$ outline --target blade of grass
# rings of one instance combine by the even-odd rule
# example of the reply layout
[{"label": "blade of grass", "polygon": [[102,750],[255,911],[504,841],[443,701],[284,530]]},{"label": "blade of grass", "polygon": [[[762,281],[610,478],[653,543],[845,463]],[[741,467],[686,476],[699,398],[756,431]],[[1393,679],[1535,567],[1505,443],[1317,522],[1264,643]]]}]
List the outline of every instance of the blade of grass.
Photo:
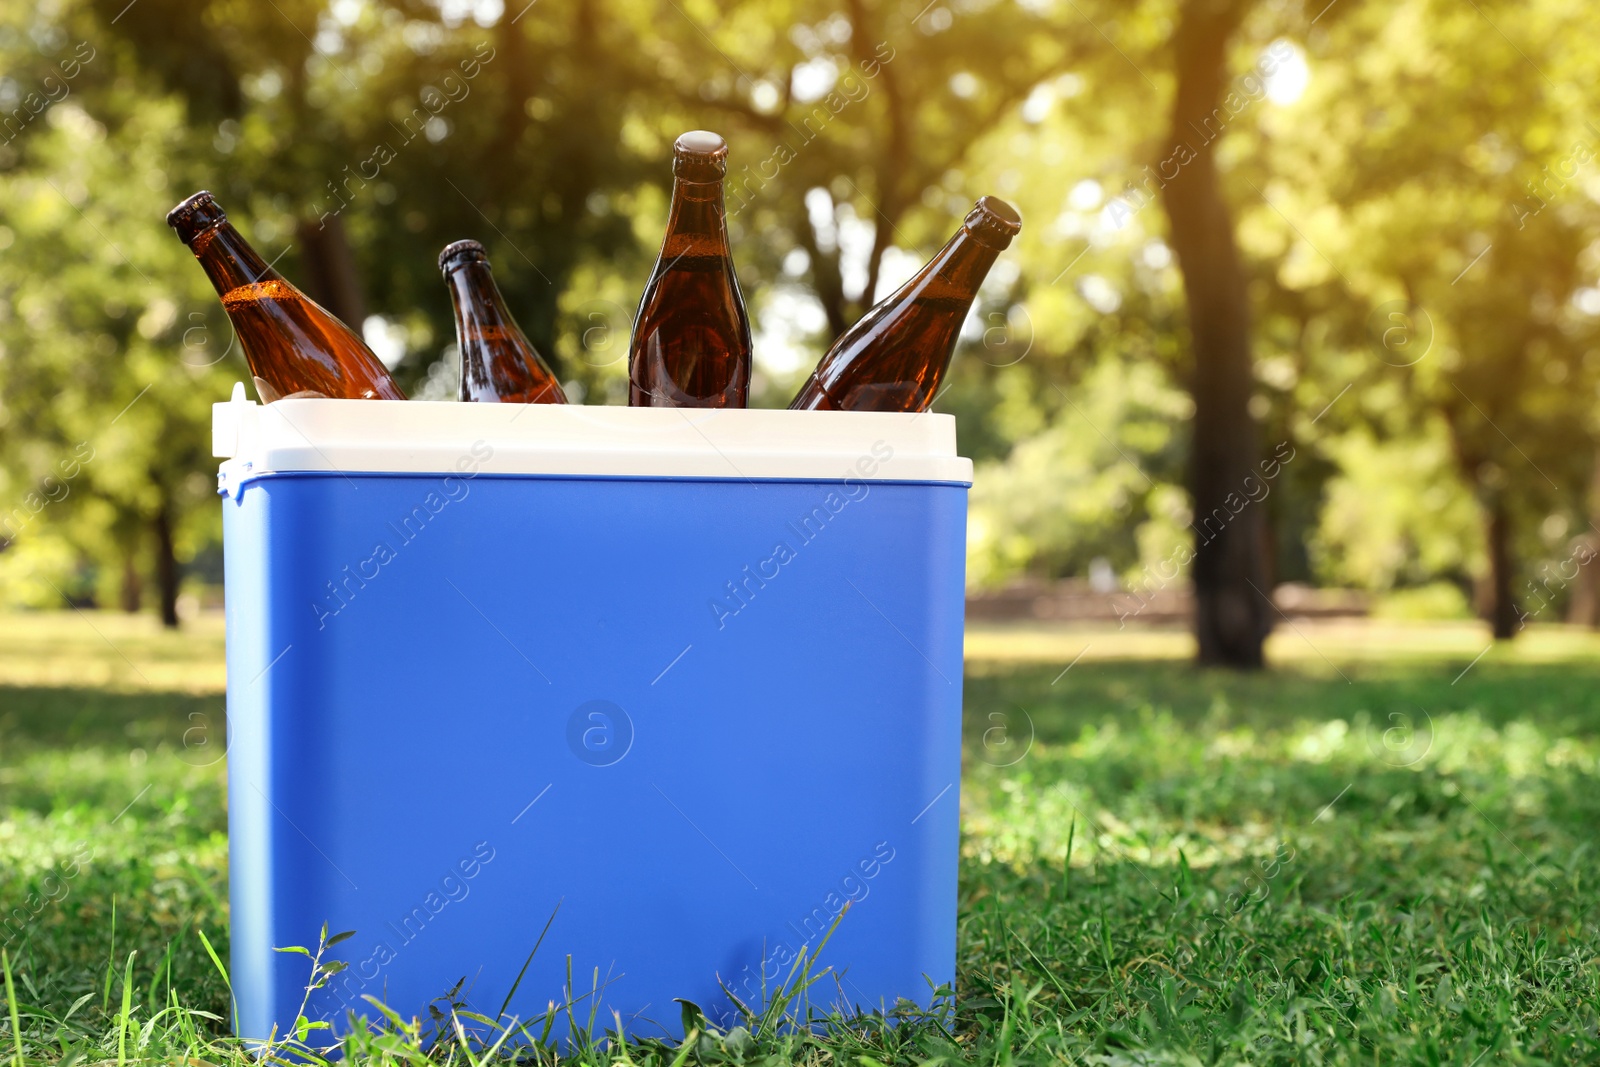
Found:
[{"label": "blade of grass", "polygon": [[1064,902],[1070,895],[1071,871],[1071,865],[1075,844],[1076,820],[1076,812],[1074,812],[1071,819],[1065,857],[1063,861],[1062,872],[1062,891],[1061,897]]},{"label": "blade of grass", "polygon": [[561,906],[563,898],[556,905],[546,923],[505,998],[496,1016],[496,1022],[503,1018],[534,957],[548,932]]},{"label": "blade of grass", "polygon": [[126,1067],[126,1040],[127,1030],[130,1020],[134,961],[138,951],[133,949],[128,956],[125,968],[122,992],[122,1004],[118,1019],[118,1067]]},{"label": "blade of grass", "polygon": [[450,1017],[452,1029],[457,1039],[458,1044],[463,1054],[472,1067],[479,1067],[480,1061],[473,1055],[470,1042],[464,1027],[457,1013],[452,1009]]},{"label": "blade of grass", "polygon": [[586,1027],[586,1031],[592,1040],[595,1023],[600,1005],[599,993],[601,988],[599,967],[595,966],[593,970],[591,984],[592,998]]},{"label": "blade of grass", "polygon": [[504,1043],[508,1040],[518,1023],[517,1017],[513,1016],[511,1021],[506,1027],[502,1028],[499,1038],[486,1050],[483,1058],[485,1062],[492,1062],[495,1056]]},{"label": "blade of grass", "polygon": [[217,953],[202,929],[197,927],[196,931],[209,958],[223,980],[229,995],[230,1007],[233,1015],[232,1024],[234,1032],[238,1033],[238,1019],[237,1008],[231,987],[231,980],[228,972],[222,963]]},{"label": "blade of grass", "polygon": [[117,896],[113,894],[111,905],[111,942],[103,988],[102,1013],[109,1011],[110,996],[115,966],[115,945],[117,922]]},{"label": "blade of grass", "polygon": [[19,1016],[16,1000],[12,974],[8,954],[4,949],[0,949],[0,970],[3,970],[10,1022],[12,1028],[15,1056],[14,1063],[16,1067],[23,1067],[23,1051]]},{"label": "blade of grass", "polygon": [[171,975],[174,949],[182,940],[188,931],[189,921],[185,920],[176,937],[169,940],[161,962],[154,971],[147,992],[147,998],[152,1005],[158,1003],[157,988],[163,976],[167,978],[167,989],[171,989]]},{"label": "blade of grass", "polygon": [[691,1028],[685,1035],[684,1039],[668,1067],[683,1067],[694,1050],[700,1033],[699,1028]]}]

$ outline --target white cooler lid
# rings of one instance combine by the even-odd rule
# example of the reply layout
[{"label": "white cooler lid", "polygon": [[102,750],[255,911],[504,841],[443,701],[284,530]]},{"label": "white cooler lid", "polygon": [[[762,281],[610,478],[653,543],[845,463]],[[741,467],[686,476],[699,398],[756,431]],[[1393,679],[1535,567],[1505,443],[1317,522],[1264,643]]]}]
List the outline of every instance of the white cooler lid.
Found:
[{"label": "white cooler lid", "polygon": [[972,483],[972,462],[957,455],[954,416],[932,413],[879,413],[734,409],[641,408],[612,406],[491,404],[452,402],[286,399],[265,406],[249,400],[239,382],[230,401],[213,407],[213,453],[233,461],[224,465],[223,482],[285,472],[455,473],[473,464],[479,473],[739,479],[862,480]]}]

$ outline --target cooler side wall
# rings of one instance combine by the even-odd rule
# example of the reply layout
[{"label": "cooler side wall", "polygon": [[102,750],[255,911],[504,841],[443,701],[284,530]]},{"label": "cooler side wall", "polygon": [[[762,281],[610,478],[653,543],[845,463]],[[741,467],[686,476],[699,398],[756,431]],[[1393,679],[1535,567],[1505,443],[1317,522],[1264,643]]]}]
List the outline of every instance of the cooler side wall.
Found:
[{"label": "cooler side wall", "polygon": [[959,822],[961,779],[964,658],[965,563],[968,489],[934,486],[935,518],[927,534],[931,644],[941,651],[941,669],[955,684],[930,690],[930,763],[937,769],[932,782],[943,776],[950,785],[950,792],[935,802],[924,818],[934,821],[929,830],[926,853],[929,916],[928,940],[938,967],[930,966],[925,974],[937,984],[947,981],[953,992],[956,974],[959,859]]},{"label": "cooler side wall", "polygon": [[265,1039],[278,1012],[272,985],[273,961],[271,810],[271,747],[268,742],[272,688],[272,611],[270,538],[271,490],[263,485],[253,485],[223,498],[227,688],[230,903],[230,979],[234,996],[236,1033],[248,1039]]}]

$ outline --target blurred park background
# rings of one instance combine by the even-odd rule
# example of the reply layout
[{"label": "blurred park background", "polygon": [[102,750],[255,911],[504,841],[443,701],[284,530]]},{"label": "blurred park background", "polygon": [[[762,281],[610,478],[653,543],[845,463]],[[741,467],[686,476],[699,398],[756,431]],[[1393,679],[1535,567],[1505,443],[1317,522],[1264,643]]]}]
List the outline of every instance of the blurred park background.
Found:
[{"label": "blurred park background", "polygon": [[247,373],[214,293],[162,216],[187,193],[209,187],[265,258],[364,333],[414,398],[453,396],[453,328],[434,256],[450,239],[482,239],[519,320],[583,403],[623,403],[628,327],[665,220],[671,139],[685,128],[712,127],[731,141],[729,212],[736,261],[757,332],[755,402],[781,406],[833,337],[932,254],[980,194],[1010,198],[1027,220],[975,306],[939,409],[956,414],[963,453],[976,459],[968,580],[991,617],[1073,615],[1077,593],[1100,598],[1087,612],[1113,622],[1180,619],[1198,581],[1202,658],[1248,666],[1285,607],[1426,619],[1486,619],[1503,639],[1535,621],[1600,622],[1595,573],[1600,300],[1600,130],[1591,123],[1599,10],[1575,0],[1107,3],[1100,0],[509,0],[271,0],[47,0],[0,14],[0,605],[154,611],[172,625],[221,599],[208,408]]}]

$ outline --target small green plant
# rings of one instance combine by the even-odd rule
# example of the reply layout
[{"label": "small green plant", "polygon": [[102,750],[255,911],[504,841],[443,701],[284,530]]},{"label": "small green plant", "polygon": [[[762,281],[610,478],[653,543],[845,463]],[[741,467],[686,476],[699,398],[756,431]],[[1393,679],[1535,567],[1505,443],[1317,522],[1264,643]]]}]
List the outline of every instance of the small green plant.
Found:
[{"label": "small green plant", "polygon": [[355,931],[342,931],[331,935],[325,922],[320,931],[318,944],[314,951],[302,946],[275,947],[276,952],[304,955],[311,961],[311,971],[293,1027],[291,1046],[296,1050],[314,1051],[309,1041],[312,1033],[332,1030],[332,1023],[326,1019],[312,1020],[306,1014],[313,994],[324,987],[338,974],[347,968],[347,963],[334,959],[324,959],[330,949],[354,936]]}]

